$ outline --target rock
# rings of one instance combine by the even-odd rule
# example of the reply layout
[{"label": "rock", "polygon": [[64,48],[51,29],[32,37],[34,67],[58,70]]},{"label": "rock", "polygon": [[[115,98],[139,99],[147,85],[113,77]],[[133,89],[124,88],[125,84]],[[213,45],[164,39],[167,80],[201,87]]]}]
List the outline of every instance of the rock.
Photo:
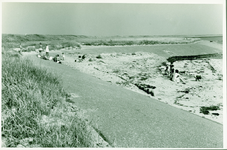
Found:
[{"label": "rock", "polygon": [[85,53],[82,57],[82,59],[85,59],[86,57]]},{"label": "rock", "polygon": [[147,88],[143,89],[145,90],[145,92],[149,94],[149,89]]},{"label": "rock", "polygon": [[210,113],[209,112],[207,108],[207,107],[202,106],[200,109],[200,113],[202,113],[206,115]]},{"label": "rock", "polygon": [[150,95],[154,96],[154,93],[150,88],[148,94],[152,94]]},{"label": "rock", "polygon": [[202,79],[201,75],[196,75],[195,77],[196,81],[200,81]]},{"label": "rock", "polygon": [[18,147],[16,148],[26,148],[22,145],[20,144],[16,146]]},{"label": "rock", "polygon": [[212,113],[212,115],[219,116],[219,113]]}]

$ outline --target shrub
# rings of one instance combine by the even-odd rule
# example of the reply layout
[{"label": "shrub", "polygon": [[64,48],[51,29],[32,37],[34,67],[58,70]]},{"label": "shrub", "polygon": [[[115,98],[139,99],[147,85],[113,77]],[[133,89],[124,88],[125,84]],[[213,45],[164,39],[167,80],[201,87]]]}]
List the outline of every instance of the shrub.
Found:
[{"label": "shrub", "polygon": [[133,45],[135,43],[132,41],[128,41],[124,44],[129,45]]},{"label": "shrub", "polygon": [[85,59],[86,58],[86,54],[84,54],[83,56],[82,54],[82,59]]},{"label": "shrub", "polygon": [[99,54],[99,55],[95,57],[98,59],[102,59],[102,56]]},{"label": "shrub", "polygon": [[218,110],[221,108],[218,106],[212,106],[214,105],[208,107],[202,106],[200,109],[200,113],[207,114],[209,114],[209,110],[212,110],[210,111],[214,110]]},{"label": "shrub", "polygon": [[209,114],[208,108],[203,106],[200,108],[200,113],[207,114],[205,115]]},{"label": "shrub", "polygon": [[111,72],[118,74],[121,72],[120,69],[113,69],[113,71]]}]

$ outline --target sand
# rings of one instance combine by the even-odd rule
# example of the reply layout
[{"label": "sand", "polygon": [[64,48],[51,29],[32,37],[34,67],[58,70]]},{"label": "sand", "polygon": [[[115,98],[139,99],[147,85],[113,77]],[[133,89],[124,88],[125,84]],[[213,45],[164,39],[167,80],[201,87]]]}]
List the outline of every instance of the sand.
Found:
[{"label": "sand", "polygon": [[[66,54],[67,58],[63,63],[64,64],[79,70],[85,73],[90,74],[102,80],[113,83],[138,93],[149,96],[167,104],[171,105],[195,114],[212,120],[223,124],[223,92],[222,69],[222,59],[211,59],[195,60],[191,61],[187,60],[176,62],[174,64],[176,69],[187,73],[181,73],[182,78],[186,84],[176,83],[170,80],[168,75],[165,75],[162,63],[167,60],[163,57],[159,56],[155,54],[143,52],[137,52],[135,53],[103,53],[97,58],[98,55],[85,55],[84,59],[77,58],[82,54]],[[135,84],[145,84],[157,87],[152,90],[155,96],[152,96],[146,92],[138,88]],[[200,107],[205,106],[214,106],[219,106],[220,110],[214,111],[210,111],[210,113],[206,115],[200,112]],[[198,70],[203,78],[199,81],[195,81],[194,75]],[[183,92],[186,90],[190,91],[187,93]],[[215,71],[211,69],[215,67]],[[211,114],[215,112],[215,115]]]}]

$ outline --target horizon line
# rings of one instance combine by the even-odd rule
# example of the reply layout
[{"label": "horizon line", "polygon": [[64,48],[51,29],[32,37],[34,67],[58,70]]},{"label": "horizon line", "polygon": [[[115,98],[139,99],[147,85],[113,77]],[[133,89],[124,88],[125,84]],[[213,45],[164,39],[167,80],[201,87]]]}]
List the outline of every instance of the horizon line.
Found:
[{"label": "horizon line", "polygon": [[25,35],[23,36],[30,35],[42,35],[57,36],[79,36],[94,37],[137,37],[141,36],[145,37],[145,36],[149,37],[154,36],[202,36],[200,35],[205,36],[223,36],[223,32],[222,34],[208,34],[210,33],[206,34],[164,34],[148,35],[109,35],[103,36],[89,35],[73,34],[39,34],[35,33],[29,34],[20,34],[6,33],[2,33],[2,35]]}]

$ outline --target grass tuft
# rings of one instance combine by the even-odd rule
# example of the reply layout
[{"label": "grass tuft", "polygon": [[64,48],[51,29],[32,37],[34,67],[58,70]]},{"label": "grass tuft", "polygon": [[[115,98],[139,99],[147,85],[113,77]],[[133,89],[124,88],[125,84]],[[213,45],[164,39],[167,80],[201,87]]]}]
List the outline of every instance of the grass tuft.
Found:
[{"label": "grass tuft", "polygon": [[85,120],[84,115],[81,110],[72,104],[65,101],[70,95],[63,89],[61,79],[52,73],[44,69],[36,67],[31,61],[23,59],[19,57],[11,57],[16,54],[5,53],[3,54],[2,69],[2,119],[1,123],[2,127],[2,139],[4,139],[4,146],[7,147],[94,147],[94,142],[90,135],[91,135],[91,129],[88,122]]}]

